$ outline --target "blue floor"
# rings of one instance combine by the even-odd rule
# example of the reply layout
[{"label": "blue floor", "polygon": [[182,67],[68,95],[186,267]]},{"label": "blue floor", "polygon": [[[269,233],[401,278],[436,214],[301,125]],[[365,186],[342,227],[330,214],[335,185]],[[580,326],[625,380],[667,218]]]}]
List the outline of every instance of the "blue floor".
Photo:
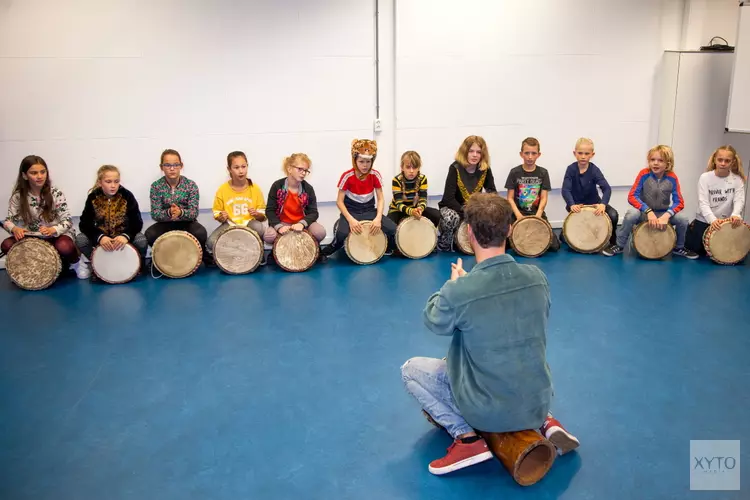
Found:
[{"label": "blue floor", "polygon": [[[13,287],[4,272],[0,273],[0,494],[1,499],[437,499],[624,499],[747,498],[750,487],[750,266],[720,267],[705,260],[653,262],[632,258],[576,255],[564,250],[538,259],[518,259],[541,267],[549,277],[553,298],[547,352],[556,390],[553,412],[583,443],[579,451],[559,458],[544,480],[528,488],[519,487],[496,460],[441,478],[428,474],[427,463],[443,455],[451,440],[424,420],[416,403],[403,390],[398,367],[412,355],[444,357],[450,340],[429,334],[420,322],[426,298],[448,278],[452,255],[434,255],[422,261],[388,258],[373,266],[355,266],[342,255],[303,274],[287,274],[270,265],[249,276],[226,276],[214,268],[183,280],[145,278],[119,287],[65,279],[43,292],[23,292]],[[744,470],[741,492],[693,492],[689,491],[690,439],[741,439]]]}]

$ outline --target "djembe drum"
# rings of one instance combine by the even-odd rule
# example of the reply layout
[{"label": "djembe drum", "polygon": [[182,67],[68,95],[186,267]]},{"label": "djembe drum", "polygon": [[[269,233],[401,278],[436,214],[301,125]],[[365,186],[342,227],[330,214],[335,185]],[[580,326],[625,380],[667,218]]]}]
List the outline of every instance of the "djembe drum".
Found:
[{"label": "djembe drum", "polygon": [[256,231],[244,226],[232,226],[220,235],[216,240],[213,251],[213,257],[218,267],[223,271],[229,274],[245,274],[255,271],[262,261],[264,253],[264,243]]},{"label": "djembe drum", "polygon": [[138,275],[141,267],[141,259],[138,250],[131,244],[126,244],[118,250],[111,251],[107,251],[98,245],[91,254],[91,265],[93,273],[101,280],[110,284],[122,284],[130,281]]},{"label": "djembe drum", "polygon": [[58,278],[62,270],[62,259],[53,245],[46,241],[32,237],[25,237],[13,245],[6,256],[6,270],[11,281],[19,287],[26,290],[41,290],[50,287]]},{"label": "djembe drum", "polygon": [[455,238],[455,242],[460,251],[468,255],[474,255],[474,252],[471,246],[468,231],[468,225],[466,221],[462,221],[458,228],[456,232]]},{"label": "djembe drum", "polygon": [[645,259],[656,260],[664,258],[671,253],[676,243],[676,233],[673,227],[668,223],[665,229],[654,228],[649,226],[647,220],[638,224],[633,231],[633,246],[638,255]]},{"label": "djembe drum", "polygon": [[372,221],[359,221],[362,227],[362,231],[359,235],[350,231],[345,241],[345,251],[348,257],[354,262],[361,265],[366,265],[373,264],[382,258],[386,251],[387,247],[387,238],[381,229],[377,234],[371,234],[370,229],[372,225]]},{"label": "djembe drum", "polygon": [[570,212],[564,222],[562,232],[566,242],[575,251],[581,253],[595,253],[601,251],[607,244],[612,234],[613,229],[611,220],[606,213],[599,215],[595,215],[596,208],[591,206],[584,206],[579,213]]},{"label": "djembe drum", "polygon": [[193,235],[185,231],[174,230],[166,233],[157,238],[152,247],[152,261],[155,268],[165,276],[172,278],[183,278],[192,275],[198,268],[202,260],[202,250],[199,242]]},{"label": "djembe drum", "polygon": [[299,231],[289,230],[284,234],[277,237],[273,246],[273,253],[274,259],[279,267],[286,271],[293,272],[302,272],[311,268],[317,260],[319,255],[319,245],[316,239],[307,231]]},{"label": "djembe drum", "polygon": [[553,236],[552,228],[548,222],[541,218],[535,217],[527,217],[518,220],[513,224],[510,238],[513,249],[520,255],[526,257],[538,257],[545,253],[551,245]]},{"label": "djembe drum", "polygon": [[730,219],[724,219],[718,229],[714,229],[710,226],[704,231],[703,242],[705,248],[708,256],[716,263],[726,265],[732,265],[740,262],[744,260],[750,250],[750,225],[744,222],[737,227],[732,227]]},{"label": "djembe drum", "polygon": [[435,249],[437,242],[437,230],[433,223],[426,217],[415,218],[411,216],[402,220],[397,227],[395,239],[397,247],[403,256],[413,259],[421,259],[431,254]]}]

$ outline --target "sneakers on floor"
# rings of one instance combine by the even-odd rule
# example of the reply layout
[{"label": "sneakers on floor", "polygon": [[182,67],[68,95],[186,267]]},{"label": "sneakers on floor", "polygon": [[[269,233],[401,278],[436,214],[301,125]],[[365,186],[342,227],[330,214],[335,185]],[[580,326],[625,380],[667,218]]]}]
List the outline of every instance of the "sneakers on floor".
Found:
[{"label": "sneakers on floor", "polygon": [[620,246],[615,244],[610,246],[602,251],[601,253],[606,256],[611,257],[615,255],[623,253],[624,249],[624,248]]},{"label": "sneakers on floor", "polygon": [[570,433],[563,427],[561,423],[550,414],[548,415],[539,431],[544,437],[554,444],[557,449],[559,455],[563,455],[579,447],[580,444],[577,438]]},{"label": "sneakers on floor", "polygon": [[464,443],[459,440],[455,440],[448,449],[445,457],[435,460],[429,464],[428,471],[435,475],[443,475],[461,469],[492,459],[493,457],[484,439],[479,438],[478,440],[468,444]]},{"label": "sneakers on floor", "polygon": [[681,248],[677,248],[673,249],[672,254],[675,255],[683,257],[691,260],[699,258],[698,254],[690,250],[683,247]]},{"label": "sneakers on floor", "polygon": [[84,280],[90,278],[92,273],[89,262],[85,260],[82,256],[79,262],[75,266],[76,275],[78,279]]}]

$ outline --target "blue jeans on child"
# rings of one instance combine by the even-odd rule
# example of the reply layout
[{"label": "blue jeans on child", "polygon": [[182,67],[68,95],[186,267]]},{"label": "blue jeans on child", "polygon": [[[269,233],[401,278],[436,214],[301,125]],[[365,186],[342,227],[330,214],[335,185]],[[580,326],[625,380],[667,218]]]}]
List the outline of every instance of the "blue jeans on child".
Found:
[{"label": "blue jeans on child", "polygon": [[[649,216],[631,207],[626,213],[621,226],[617,233],[617,246],[624,248],[627,244],[634,226],[643,221],[647,221]],[[676,243],[675,248],[679,249],[684,247],[689,221],[687,217],[681,212],[674,215],[669,219],[669,223],[676,229]],[[665,212],[653,212],[658,218]]]},{"label": "blue jeans on child", "polygon": [[422,357],[408,359],[401,368],[402,378],[407,391],[417,400],[424,410],[454,438],[460,435],[475,431],[463,418],[453,398],[447,371],[447,362],[441,359]]}]

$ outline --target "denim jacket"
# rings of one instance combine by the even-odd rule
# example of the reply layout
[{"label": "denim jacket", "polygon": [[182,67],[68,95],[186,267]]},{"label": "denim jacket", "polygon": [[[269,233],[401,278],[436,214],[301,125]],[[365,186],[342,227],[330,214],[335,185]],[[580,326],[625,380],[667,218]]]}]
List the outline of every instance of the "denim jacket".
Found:
[{"label": "denim jacket", "polygon": [[426,326],[437,335],[453,335],[447,361],[448,374],[454,399],[464,419],[473,427],[481,431],[502,432],[539,428],[547,415],[552,394],[551,374],[546,359],[546,334],[550,303],[549,285],[545,276],[536,266],[518,264],[510,255],[503,254],[478,263],[470,272],[454,281],[449,281],[429,299],[423,314]]}]

